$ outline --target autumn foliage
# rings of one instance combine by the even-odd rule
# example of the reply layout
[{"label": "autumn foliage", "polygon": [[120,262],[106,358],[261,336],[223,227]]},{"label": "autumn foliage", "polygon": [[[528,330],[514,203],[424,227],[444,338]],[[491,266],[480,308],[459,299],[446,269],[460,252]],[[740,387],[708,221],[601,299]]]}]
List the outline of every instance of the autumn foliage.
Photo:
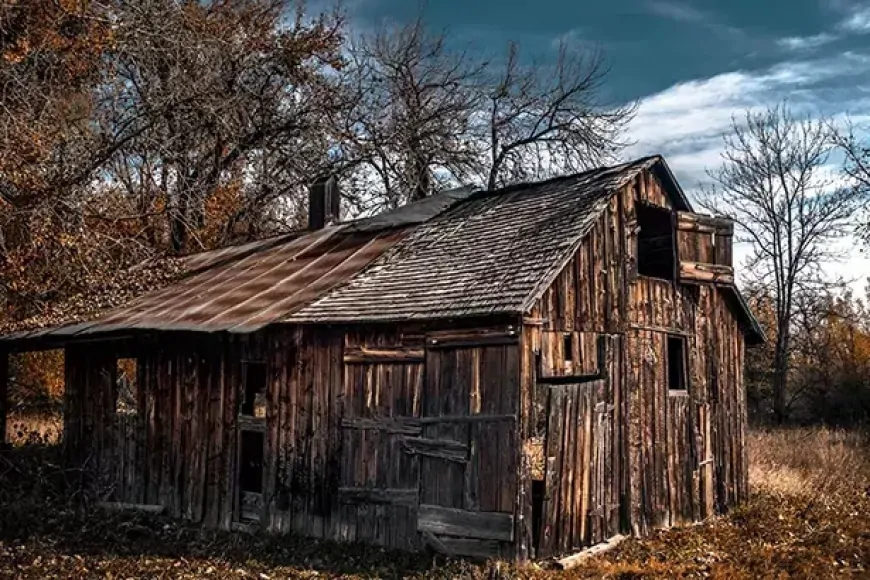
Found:
[{"label": "autumn foliage", "polygon": [[[864,425],[870,414],[870,313],[866,299],[858,299],[850,292],[831,291],[799,297],[791,333],[790,360],[788,368],[789,386],[786,395],[787,410],[792,420],[800,423],[821,422],[836,425]],[[776,332],[772,300],[759,292],[752,300],[753,311],[767,331],[770,339],[766,344],[747,350],[746,384],[751,419],[763,423],[772,420],[772,394],[773,354]]]}]

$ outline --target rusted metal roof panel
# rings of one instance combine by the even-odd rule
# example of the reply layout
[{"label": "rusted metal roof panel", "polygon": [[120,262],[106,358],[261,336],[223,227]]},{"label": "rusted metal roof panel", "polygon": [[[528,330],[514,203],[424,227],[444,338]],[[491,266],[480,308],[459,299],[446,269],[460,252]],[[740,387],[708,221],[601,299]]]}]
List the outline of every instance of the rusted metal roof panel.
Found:
[{"label": "rusted metal roof panel", "polygon": [[347,230],[346,226],[334,226],[304,235],[266,244],[252,251],[239,252],[240,258],[214,255],[209,257],[215,265],[179,283],[147,295],[92,321],[11,336],[7,339],[68,338],[135,329],[252,332],[287,315],[357,273],[402,237],[404,230],[390,230],[377,232],[358,232]]}]

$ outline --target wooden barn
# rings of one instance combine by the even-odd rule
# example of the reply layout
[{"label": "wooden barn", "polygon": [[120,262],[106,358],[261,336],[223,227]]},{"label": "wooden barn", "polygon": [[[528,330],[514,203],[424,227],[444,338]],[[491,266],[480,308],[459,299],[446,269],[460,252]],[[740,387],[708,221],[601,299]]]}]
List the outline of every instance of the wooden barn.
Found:
[{"label": "wooden barn", "polygon": [[252,528],[409,549],[524,560],[562,555],[616,536],[701,520],[747,498],[746,403],[743,378],[744,346],[765,338],[733,281],[731,222],[696,214],[662,158],[652,157],[617,166],[493,191],[453,190],[372,218],[338,224],[335,182],[312,187],[309,230],[188,257],[182,280],[88,320],[7,335],[0,339],[3,366],[11,352],[63,347],[66,369],[64,443],[70,466],[79,466],[110,501],[161,506],[168,514],[225,529]]}]

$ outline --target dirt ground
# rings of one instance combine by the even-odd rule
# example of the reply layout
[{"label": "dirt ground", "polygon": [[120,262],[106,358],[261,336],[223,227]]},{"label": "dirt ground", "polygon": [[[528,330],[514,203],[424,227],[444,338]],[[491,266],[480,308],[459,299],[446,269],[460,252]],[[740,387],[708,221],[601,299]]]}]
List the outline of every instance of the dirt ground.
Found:
[{"label": "dirt ground", "polygon": [[252,536],[209,531],[160,517],[94,512],[58,490],[64,489],[52,446],[28,445],[0,456],[0,578],[250,578],[259,579],[288,578],[685,578],[870,578],[870,447],[860,434],[822,429],[799,429],[751,433],[751,477],[754,499],[725,516],[696,526],[665,531],[643,540],[626,540],[616,550],[565,573],[538,565],[512,566],[501,562],[472,563],[428,556],[389,552],[367,546],[334,544],[293,537]]}]

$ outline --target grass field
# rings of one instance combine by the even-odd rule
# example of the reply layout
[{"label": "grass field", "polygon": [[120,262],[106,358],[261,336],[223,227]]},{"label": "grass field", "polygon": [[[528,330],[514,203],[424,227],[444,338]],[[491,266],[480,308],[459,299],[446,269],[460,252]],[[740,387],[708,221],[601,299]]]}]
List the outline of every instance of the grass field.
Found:
[{"label": "grass field", "polygon": [[286,537],[252,536],[208,531],[162,518],[97,514],[78,507],[56,492],[58,483],[52,448],[40,448],[23,455],[0,456],[0,578],[480,578],[811,578],[870,577],[870,446],[861,434],[817,428],[753,432],[750,437],[752,500],[726,516],[692,527],[660,532],[644,540],[628,540],[612,552],[577,569],[560,573],[534,565],[513,566],[502,563],[474,564],[428,556],[392,553],[360,545],[347,546]]}]

